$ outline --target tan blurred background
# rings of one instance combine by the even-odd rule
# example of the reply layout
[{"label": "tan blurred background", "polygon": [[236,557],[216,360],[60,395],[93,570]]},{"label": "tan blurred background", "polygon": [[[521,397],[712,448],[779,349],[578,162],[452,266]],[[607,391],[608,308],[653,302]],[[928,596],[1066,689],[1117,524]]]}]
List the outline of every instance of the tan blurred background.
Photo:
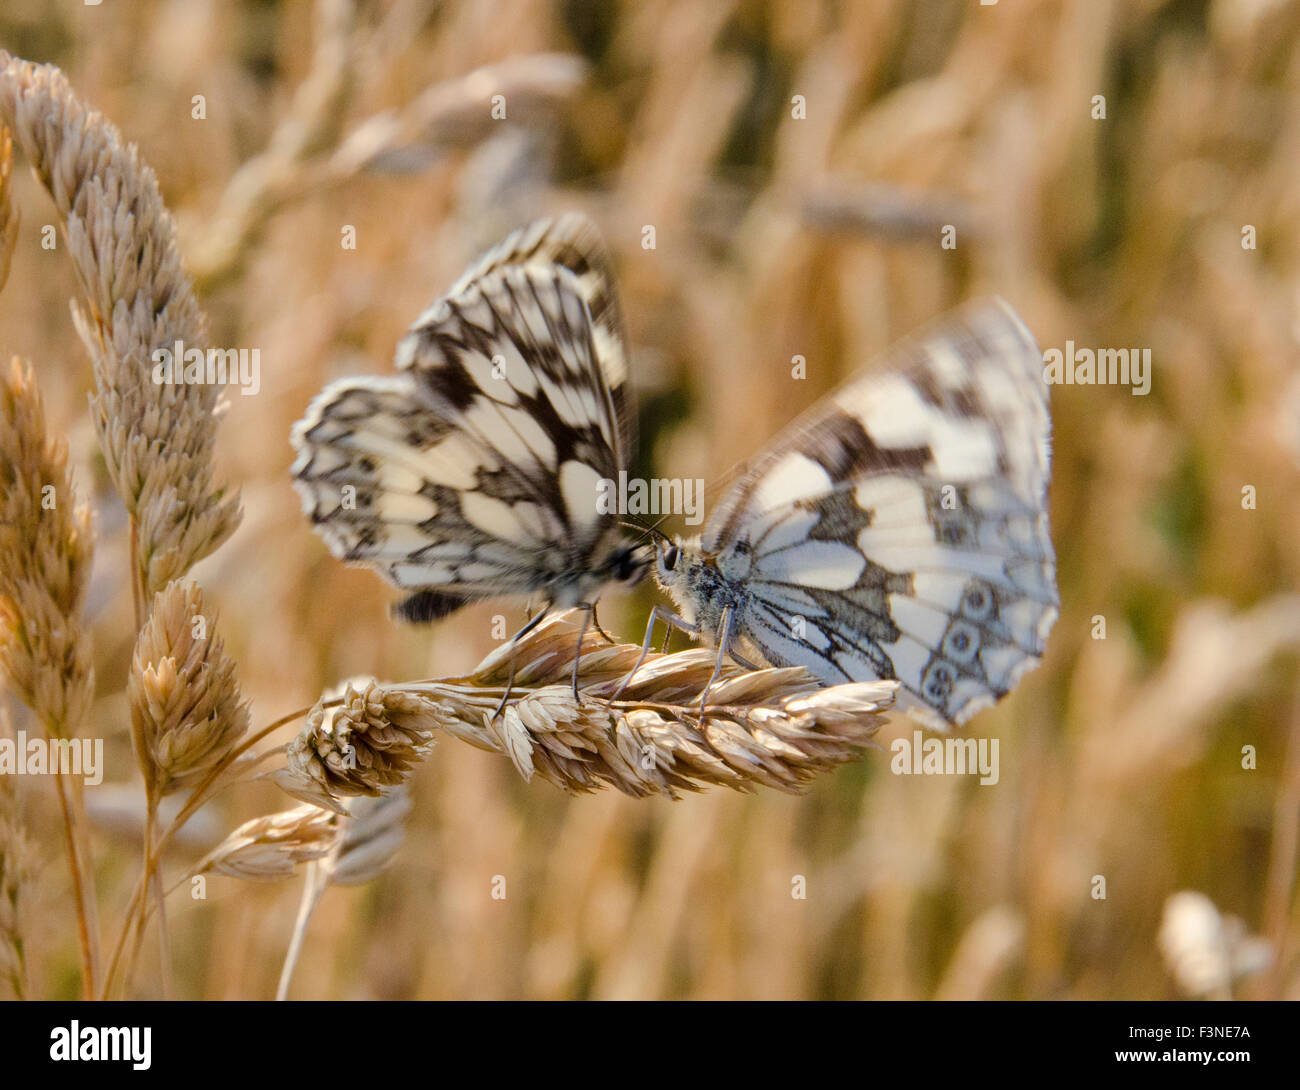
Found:
[{"label": "tan blurred background", "polygon": [[[640,410],[640,471],[716,481],[807,405],[900,336],[965,298],[996,291],[1015,304],[1043,346],[1150,347],[1150,396],[1119,386],[1056,387],[1052,513],[1063,607],[1044,666],[966,730],[1000,740],[1001,781],[891,775],[886,748],[817,781],[804,797],[714,791],[679,801],[569,796],[521,780],[508,760],[444,740],[418,774],[408,839],[392,869],[368,887],[329,890],[313,920],[292,994],[301,997],[1163,998],[1185,993],[1157,941],[1168,896],[1196,889],[1271,949],[1271,964],[1233,987],[1242,997],[1300,996],[1295,877],[1300,806],[1300,608],[1292,595],[1300,572],[1300,4],[1271,0],[1037,0],[827,3],[396,0],[392,3],[7,0],[0,12],[0,48],[63,67],[78,92],[112,119],[157,172],[218,345],[261,349],[261,393],[233,397],[219,437],[220,472],[242,490],[246,519],[232,540],[198,568],[260,725],[315,700],[322,689],[359,673],[394,679],[459,674],[490,650],[493,607],[478,607],[426,631],[393,626],[380,580],[336,563],[307,526],[289,482],[289,428],[324,381],[350,373],[385,373],[401,331],[482,246],[535,215],[582,208],[599,222],[617,260]],[[69,432],[80,485],[95,495],[99,536],[91,610],[109,781],[135,783],[123,689],[132,633],[122,512],[104,476],[85,409],[91,373],[67,311],[77,286],[66,253],[39,246],[54,210],[25,172],[17,192],[24,219],[10,283],[0,297],[0,346],[36,363],[54,425]],[[179,996],[269,998],[296,912],[298,881],[256,887],[213,877],[205,904],[177,897],[170,917]],[[58,842],[50,832],[37,994],[75,995],[75,951]],[[138,844],[105,826],[95,837],[104,921],[113,928],[136,872]],[[273,787],[249,786],[203,815],[174,869],[246,818],[288,805]],[[654,597],[649,587],[603,604],[605,626],[637,640]],[[807,358],[807,381],[790,379],[792,356]],[[153,943],[137,977],[150,994]],[[491,899],[494,875],[506,875],[507,899]],[[489,116],[496,93],[506,95],[506,120]],[[33,788],[29,812],[54,806]]]}]

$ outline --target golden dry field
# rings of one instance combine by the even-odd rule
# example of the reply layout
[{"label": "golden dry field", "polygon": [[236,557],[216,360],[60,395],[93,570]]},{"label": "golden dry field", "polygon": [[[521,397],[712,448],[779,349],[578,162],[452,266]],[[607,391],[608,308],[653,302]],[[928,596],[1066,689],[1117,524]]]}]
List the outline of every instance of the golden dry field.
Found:
[{"label": "golden dry field", "polygon": [[[0,121],[13,135],[0,177],[0,428],[0,728],[6,737],[102,740],[102,778],[0,774],[0,996],[270,999],[296,946],[290,998],[1087,999],[1300,998],[1300,9],[1287,0],[855,0],[797,3],[691,0],[107,0],[102,4],[4,0],[0,24]],[[290,429],[328,381],[390,372],[398,338],[475,256],[521,223],[573,210],[598,223],[617,272],[637,415],[635,474],[705,481],[711,507],[737,464],[893,342],[969,299],[1004,296],[1045,349],[1150,350],[1145,383],[1053,385],[1050,507],[1061,607],[1042,665],[959,733],[998,742],[998,776],[895,774],[891,744],[916,728],[891,715],[865,749],[785,751],[752,775],[716,762],[645,791],[561,789],[580,731],[530,755],[475,711],[420,733],[420,700],[353,699],[348,714],[377,721],[373,756],[397,800],[344,818],[303,806],[277,784],[304,717],[288,718],[232,764],[237,746],[360,676],[388,682],[464,678],[526,619],[519,603],[478,603],[426,628],[391,620],[396,593],[369,571],[343,566],[312,531],[291,481]],[[257,383],[177,390],[148,382],[148,350],[182,340],[258,352]],[[649,580],[602,596],[600,624],[638,646],[657,592]]]}]

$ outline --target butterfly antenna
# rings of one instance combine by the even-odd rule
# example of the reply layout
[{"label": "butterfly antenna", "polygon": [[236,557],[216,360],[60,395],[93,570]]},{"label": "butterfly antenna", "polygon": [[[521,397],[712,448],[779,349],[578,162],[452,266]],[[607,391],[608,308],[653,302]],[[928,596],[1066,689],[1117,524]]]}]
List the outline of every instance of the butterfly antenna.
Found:
[{"label": "butterfly antenna", "polygon": [[644,535],[653,535],[658,539],[670,544],[672,539],[667,535],[658,529],[666,520],[672,517],[671,512],[663,514],[652,524],[644,527],[633,523],[622,523],[630,529],[639,530]]},{"label": "butterfly antenna", "polygon": [[641,537],[648,537],[652,535],[656,538],[666,543],[671,543],[671,539],[657,528],[667,518],[671,516],[665,515],[660,518],[656,523],[650,526],[642,526],[638,524],[629,522],[620,522],[620,525],[631,530],[638,531]]}]

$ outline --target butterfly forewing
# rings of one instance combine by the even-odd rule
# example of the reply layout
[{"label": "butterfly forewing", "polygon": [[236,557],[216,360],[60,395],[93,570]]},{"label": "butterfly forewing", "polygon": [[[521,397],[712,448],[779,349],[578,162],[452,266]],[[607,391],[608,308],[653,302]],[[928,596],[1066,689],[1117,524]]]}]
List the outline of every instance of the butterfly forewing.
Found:
[{"label": "butterfly forewing", "polygon": [[[560,268],[571,274],[576,292],[587,308],[597,374],[575,359],[544,354],[527,362],[530,366],[547,369],[554,381],[562,383],[584,380],[589,387],[603,390],[608,397],[611,422],[610,444],[625,458],[631,442],[631,423],[627,397],[627,358],[622,319],[609,256],[594,224],[580,214],[569,213],[553,219],[540,220],[518,229],[470,266],[448,292],[423,313],[413,325],[412,334],[437,321],[447,304],[461,299],[490,273],[506,268],[531,270],[543,275]],[[409,338],[399,347],[396,361],[399,368],[436,366],[436,362],[418,353],[418,339]]]}]

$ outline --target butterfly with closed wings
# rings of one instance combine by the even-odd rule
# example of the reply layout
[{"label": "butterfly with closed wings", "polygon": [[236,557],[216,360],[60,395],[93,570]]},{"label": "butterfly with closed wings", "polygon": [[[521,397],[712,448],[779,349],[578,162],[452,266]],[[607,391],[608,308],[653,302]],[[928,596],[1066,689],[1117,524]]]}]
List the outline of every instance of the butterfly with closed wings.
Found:
[{"label": "butterfly with closed wings", "polygon": [[626,398],[626,352],[609,259],[595,228],[584,216],[570,214],[522,227],[488,252],[418,318],[396,349],[396,376],[341,379],[322,390],[294,430],[294,481],[313,526],[341,560],[371,568],[408,594],[394,612],[415,623],[439,620],[472,601],[501,597],[544,600],[543,608],[512,638],[517,640],[556,607],[582,606],[591,618],[595,596],[607,583],[639,581],[654,558],[650,545],[626,536],[616,517],[598,509],[598,485],[626,468],[630,439]]},{"label": "butterfly with closed wings", "polygon": [[936,729],[956,725],[1009,692],[1023,674],[1038,664],[1059,607],[1046,502],[1050,460],[1050,419],[1041,355],[1031,334],[1005,301],[978,303],[896,346],[880,366],[851,381],[791,426],[744,470],[698,538],[665,544],[657,552],[655,578],[677,603],[680,614],[654,607],[642,657],[658,617],[705,641],[744,665],[801,666],[826,684],[894,678],[900,686],[896,705]]}]

